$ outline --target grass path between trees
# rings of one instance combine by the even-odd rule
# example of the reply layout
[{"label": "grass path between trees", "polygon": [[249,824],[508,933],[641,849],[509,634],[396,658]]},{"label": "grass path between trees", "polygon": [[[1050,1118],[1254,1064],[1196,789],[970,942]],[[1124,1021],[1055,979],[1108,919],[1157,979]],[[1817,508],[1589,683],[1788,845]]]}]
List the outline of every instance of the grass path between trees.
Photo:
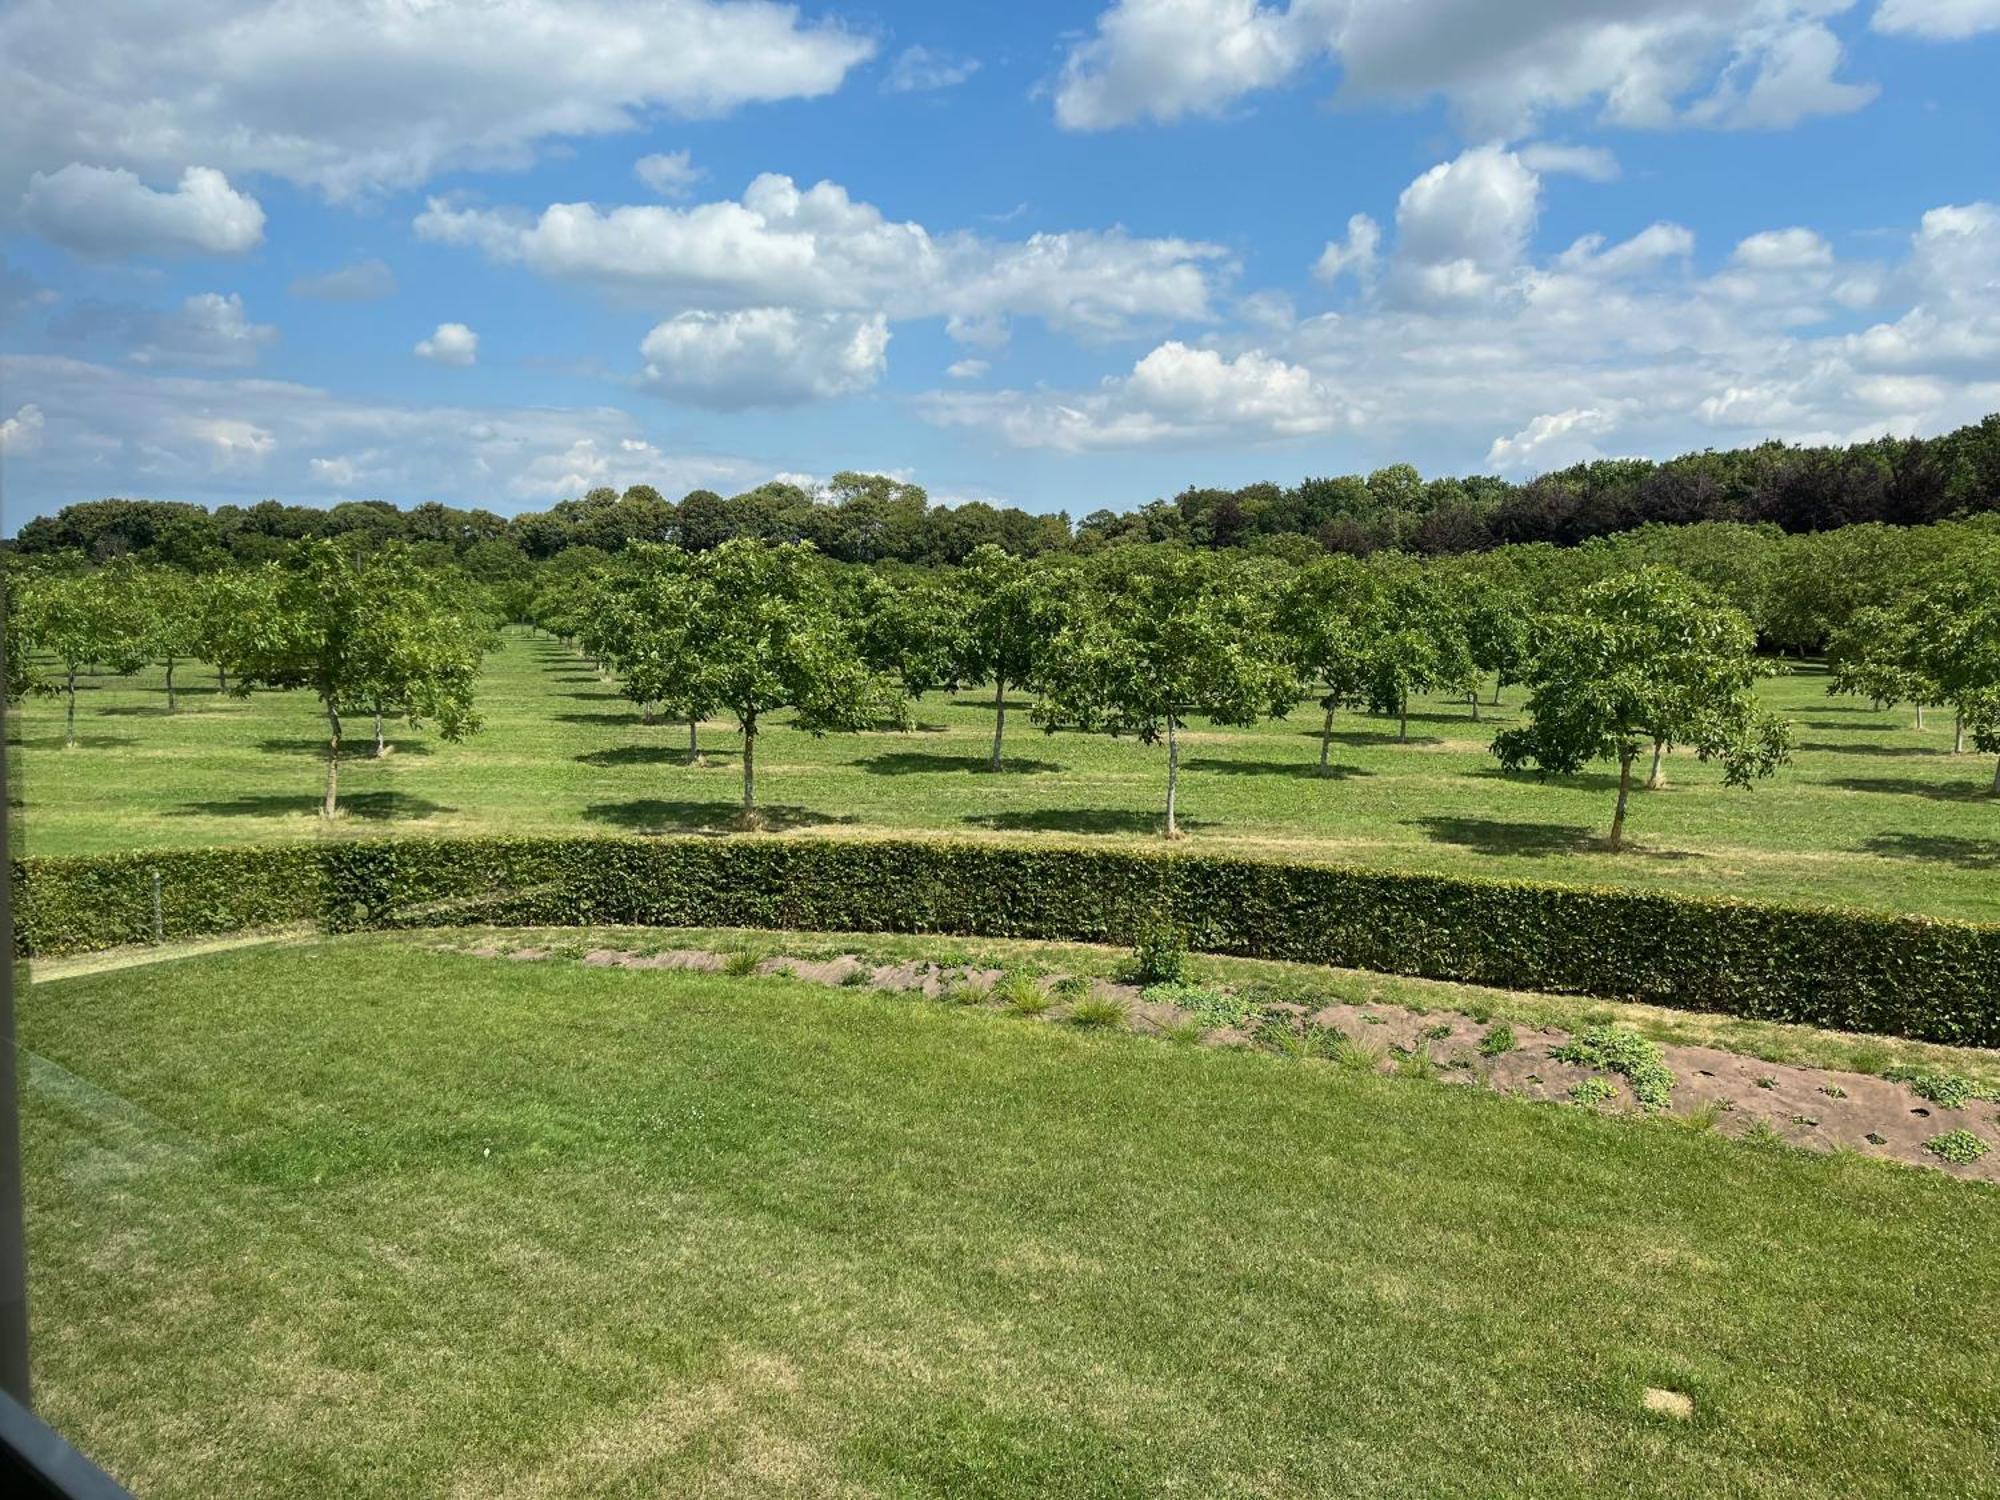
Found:
[{"label": "grass path between trees", "polygon": [[[1989,1490],[2000,1406],[1988,1336],[2000,1312],[2000,1192],[1920,1171],[1748,1146],[1681,1129],[1249,1053],[1178,1046],[792,980],[484,960],[378,936],[242,949],[29,987],[21,1003],[22,1045],[76,1085],[29,1091],[25,1129],[40,1403],[140,1494],[900,1496],[1971,1495]],[[1691,1399],[1688,1421],[1646,1409],[1649,1389]]]}]

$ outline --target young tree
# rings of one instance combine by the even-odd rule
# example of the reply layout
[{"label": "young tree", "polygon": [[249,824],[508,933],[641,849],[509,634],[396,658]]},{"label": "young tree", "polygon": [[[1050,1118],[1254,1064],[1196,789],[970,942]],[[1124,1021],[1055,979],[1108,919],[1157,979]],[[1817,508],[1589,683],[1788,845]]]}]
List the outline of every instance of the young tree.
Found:
[{"label": "young tree", "polygon": [[1331,743],[1338,709],[1365,705],[1369,700],[1370,668],[1369,654],[1380,597],[1379,575],[1355,559],[1338,555],[1324,558],[1293,575],[1279,591],[1274,624],[1307,691],[1316,694],[1324,715],[1320,738],[1319,775],[1331,775]]},{"label": "young tree", "polygon": [[592,650],[601,651],[620,676],[623,694],[646,710],[655,705],[662,715],[687,722],[689,766],[702,764],[698,725],[720,709],[716,681],[702,645],[707,627],[693,556],[671,545],[638,544],[623,557],[624,566],[600,580],[583,630]]},{"label": "young tree", "polygon": [[821,559],[807,544],[772,545],[740,537],[692,558],[686,572],[669,582],[669,603],[683,609],[693,628],[677,631],[662,641],[662,683],[699,683],[701,694],[735,717],[742,736],[742,821],[746,827],[759,827],[755,781],[755,749],[768,714],[790,708],[795,726],[818,736],[833,730],[861,730],[886,719],[903,720],[906,702],[895,679],[871,669],[861,654]]},{"label": "young tree", "polygon": [[363,564],[336,541],[314,540],[299,543],[266,573],[264,608],[237,640],[238,694],[255,684],[308,690],[318,698],[329,731],[322,816],[336,817],[344,715],[389,706],[414,725],[431,719],[442,738],[455,743],[480,727],[472,699],[484,637],[480,623],[458,613],[431,579],[400,553],[388,550]]},{"label": "young tree", "polygon": [[1268,581],[1261,575],[1251,580],[1242,564],[1218,561],[1214,554],[1131,548],[1104,553],[1088,592],[1042,665],[1032,717],[1047,729],[1070,728],[1135,734],[1145,745],[1166,741],[1168,765],[1164,836],[1178,839],[1179,733],[1192,714],[1223,723],[1245,724],[1284,713],[1301,696],[1297,672],[1271,618]]},{"label": "young tree", "polygon": [[1461,697],[1475,691],[1480,677],[1457,601],[1443,579],[1407,563],[1397,563],[1384,579],[1377,607],[1370,615],[1370,634],[1365,653],[1367,702],[1372,711],[1399,719],[1399,740],[1408,741],[1409,700],[1413,692],[1439,691]]},{"label": "young tree", "polygon": [[1833,633],[1828,645],[1828,661],[1831,672],[1830,694],[1865,696],[1880,707],[1911,701],[1915,706],[1916,728],[1923,729],[1925,704],[1942,700],[1943,689],[1931,674],[1926,645],[1918,637],[1907,604],[1902,607],[1868,606],[1856,610],[1845,625]]},{"label": "young tree", "polygon": [[[1530,657],[1533,618],[1526,599],[1515,591],[1483,578],[1465,575],[1458,582],[1460,621],[1473,667],[1493,681],[1492,705],[1500,706],[1503,687],[1518,680]],[[1475,723],[1480,718],[1480,702],[1476,683],[1468,698]]]},{"label": "young tree", "polygon": [[1078,582],[1075,568],[1025,561],[990,543],[976,547],[953,579],[963,598],[964,612],[958,643],[957,672],[968,683],[992,682],[994,693],[995,724],[989,771],[1001,771],[1008,693],[1033,681],[1070,616],[1069,600]]},{"label": "young tree", "polygon": [[93,573],[70,575],[48,573],[25,579],[17,586],[18,645],[54,658],[65,699],[65,748],[76,748],[76,679],[85,668],[103,667],[120,675],[137,671],[148,658],[148,617],[136,567],[115,564]]},{"label": "young tree", "polygon": [[[1955,753],[1963,753],[1967,735],[1981,752],[2000,753],[2000,559],[1991,566],[1966,575],[1936,579],[1908,600],[1899,615],[1914,665],[1936,687],[1937,701],[1952,705],[1956,713]],[[1996,768],[1994,788],[2000,794],[2000,768]]]},{"label": "young tree", "polygon": [[1702,760],[1720,760],[1727,785],[1747,786],[1789,759],[1790,728],[1762,708],[1753,686],[1762,671],[1754,656],[1754,634],[1746,618],[1673,570],[1649,567],[1593,585],[1579,596],[1572,613],[1548,619],[1538,656],[1528,673],[1527,724],[1499,734],[1492,748],[1510,771],[1532,763],[1546,773],[1573,774],[1595,759],[1615,759],[1620,767],[1617,801],[1608,842],[1614,852],[1622,848],[1634,760],[1647,743],[1689,744]]},{"label": "young tree", "polygon": [[176,568],[155,567],[145,569],[138,579],[138,600],[143,619],[146,653],[163,664],[168,714],[179,712],[175,673],[180,660],[198,654],[201,629],[197,580]]}]

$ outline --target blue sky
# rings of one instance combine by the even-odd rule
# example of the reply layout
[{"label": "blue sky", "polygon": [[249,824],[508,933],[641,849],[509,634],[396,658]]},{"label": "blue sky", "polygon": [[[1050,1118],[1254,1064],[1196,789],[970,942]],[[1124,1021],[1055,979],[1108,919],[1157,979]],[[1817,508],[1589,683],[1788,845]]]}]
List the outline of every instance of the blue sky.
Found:
[{"label": "blue sky", "polygon": [[1179,490],[1415,462],[1427,472],[1527,473],[1592,456],[1945,429],[2000,406],[2000,0],[1100,0],[1086,4],[780,5],[693,0],[296,0],[291,4],[7,1],[0,15],[0,437],[6,527],[74,500],[117,494],[214,501],[443,500],[515,513],[600,484],[722,489],[855,467],[900,473],[944,500],[982,498],[1078,515]]}]

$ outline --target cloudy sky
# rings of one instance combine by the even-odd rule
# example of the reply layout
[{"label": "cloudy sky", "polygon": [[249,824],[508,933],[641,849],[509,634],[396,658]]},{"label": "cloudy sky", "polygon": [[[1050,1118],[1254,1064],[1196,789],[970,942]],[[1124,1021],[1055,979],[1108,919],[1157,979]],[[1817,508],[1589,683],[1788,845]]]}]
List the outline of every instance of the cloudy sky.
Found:
[{"label": "cloudy sky", "polygon": [[0,0],[0,466],[6,522],[107,493],[204,500],[438,499],[517,512],[602,484],[724,489],[853,467],[907,475],[941,499],[988,498],[1040,510],[1126,507],[1184,486],[1349,471],[1407,457],[1428,472],[1530,473],[1590,456],[1943,430],[2000,405],[2000,0],[1108,0],[784,5],[745,0]]}]

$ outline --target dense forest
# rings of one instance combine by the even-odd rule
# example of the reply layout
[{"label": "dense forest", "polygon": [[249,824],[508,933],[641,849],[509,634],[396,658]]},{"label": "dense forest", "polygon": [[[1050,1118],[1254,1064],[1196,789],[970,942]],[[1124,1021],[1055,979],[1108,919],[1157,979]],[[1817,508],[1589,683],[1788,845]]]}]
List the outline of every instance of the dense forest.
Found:
[{"label": "dense forest", "polygon": [[1323,553],[1452,555],[1523,543],[1570,545],[1650,525],[1734,522],[1810,534],[1868,522],[1906,526],[2000,510],[2000,414],[1933,439],[1881,439],[1845,447],[1761,446],[1665,460],[1601,459],[1516,483],[1490,476],[1426,479],[1404,463],[1371,473],[1222,489],[1192,488],[1127,512],[1095,510],[1073,526],[1067,514],[1042,515],[979,503],[932,505],[921,487],[882,476],[843,472],[817,494],[788,483],[770,482],[730,498],[699,489],[674,502],[649,485],[601,490],[515,517],[427,502],[406,510],[384,501],[348,502],[325,509],[266,501],[245,507],[117,498],[84,502],[24,523],[11,547],[26,555],[75,552],[96,563],[124,556],[197,570],[269,560],[302,539],[349,536],[448,551],[474,576],[498,581],[573,548],[614,554],[637,542],[666,542],[697,553],[738,537],[805,543],[839,561],[957,564],[988,543],[1020,556],[1094,552],[1131,542],[1178,542],[1198,548],[1245,548],[1304,561]]}]

